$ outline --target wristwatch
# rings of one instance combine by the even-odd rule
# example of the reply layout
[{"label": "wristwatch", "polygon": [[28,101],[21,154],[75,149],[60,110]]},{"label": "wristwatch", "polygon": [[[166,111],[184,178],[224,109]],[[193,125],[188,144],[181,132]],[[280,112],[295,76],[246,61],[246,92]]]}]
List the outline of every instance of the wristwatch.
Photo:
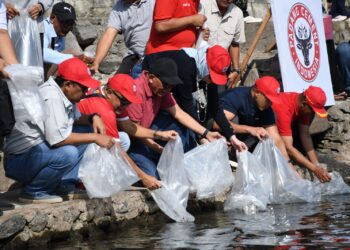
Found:
[{"label": "wristwatch", "polygon": [[232,69],[232,72],[237,72],[239,75],[241,73],[240,69],[234,69],[236,68]]}]

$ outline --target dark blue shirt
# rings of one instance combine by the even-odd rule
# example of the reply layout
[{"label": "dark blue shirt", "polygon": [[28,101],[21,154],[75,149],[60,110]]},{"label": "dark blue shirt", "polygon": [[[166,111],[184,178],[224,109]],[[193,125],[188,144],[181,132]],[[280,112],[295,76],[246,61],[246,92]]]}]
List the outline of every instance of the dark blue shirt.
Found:
[{"label": "dark blue shirt", "polygon": [[274,113],[271,107],[263,111],[260,111],[255,104],[252,98],[251,93],[251,87],[238,87],[228,91],[221,96],[220,101],[220,105],[223,109],[228,111],[234,114],[239,118],[239,124],[243,125],[254,126],[266,126],[275,124],[275,118]]}]

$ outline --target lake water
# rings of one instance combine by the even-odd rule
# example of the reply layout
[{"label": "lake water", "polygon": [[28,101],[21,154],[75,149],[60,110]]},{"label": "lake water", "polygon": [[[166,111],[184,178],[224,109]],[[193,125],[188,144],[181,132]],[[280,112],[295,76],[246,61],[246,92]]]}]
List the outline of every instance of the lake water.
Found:
[{"label": "lake water", "polygon": [[175,223],[160,215],[155,218],[139,220],[120,228],[114,233],[110,233],[101,239],[92,241],[83,241],[60,244],[50,246],[51,249],[161,249],[289,249],[350,249],[350,196],[335,196],[326,198],[320,203],[304,203],[270,206],[266,212],[262,212],[252,215],[248,215],[235,211],[229,212],[219,211],[195,214],[196,221],[192,223]]}]

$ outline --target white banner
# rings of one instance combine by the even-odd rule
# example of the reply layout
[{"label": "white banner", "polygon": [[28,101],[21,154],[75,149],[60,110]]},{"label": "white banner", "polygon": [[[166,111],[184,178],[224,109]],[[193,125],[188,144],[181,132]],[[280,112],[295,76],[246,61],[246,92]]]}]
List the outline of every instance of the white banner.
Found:
[{"label": "white banner", "polygon": [[324,29],[322,11],[321,1],[313,0],[271,0],[271,7],[278,49],[278,53],[280,64],[284,90],[286,92],[302,92],[311,85],[320,87],[325,91],[327,98],[326,106],[334,105],[334,99],[330,74]]}]

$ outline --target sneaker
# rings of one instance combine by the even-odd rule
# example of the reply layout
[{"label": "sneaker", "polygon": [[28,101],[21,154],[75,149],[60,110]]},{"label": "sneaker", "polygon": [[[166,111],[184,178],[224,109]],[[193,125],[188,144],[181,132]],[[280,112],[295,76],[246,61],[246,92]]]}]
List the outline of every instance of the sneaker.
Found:
[{"label": "sneaker", "polygon": [[347,19],[347,16],[339,15],[332,19],[333,21],[338,22],[343,21]]},{"label": "sneaker", "polygon": [[56,195],[51,195],[35,196],[31,196],[24,194],[23,194],[17,199],[21,202],[27,204],[50,204],[63,202],[63,199],[60,197]]},{"label": "sneaker", "polygon": [[62,199],[66,201],[68,200],[83,199],[87,199],[88,197],[86,191],[78,188],[73,188],[75,189],[67,190],[59,189],[57,192],[57,193]]},{"label": "sneaker", "polygon": [[256,18],[252,16],[248,16],[244,18],[244,21],[247,23],[251,23],[262,22],[262,19],[260,18]]}]

